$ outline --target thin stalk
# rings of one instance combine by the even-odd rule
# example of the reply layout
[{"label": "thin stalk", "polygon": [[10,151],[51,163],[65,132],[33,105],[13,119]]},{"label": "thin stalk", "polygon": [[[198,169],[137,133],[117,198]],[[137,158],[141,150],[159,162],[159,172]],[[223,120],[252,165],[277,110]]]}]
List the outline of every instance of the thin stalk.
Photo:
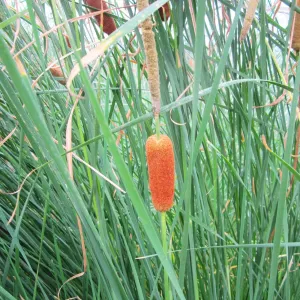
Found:
[{"label": "thin stalk", "polygon": [[159,115],[155,116],[156,133],[158,141],[160,138],[160,126]]},{"label": "thin stalk", "polygon": [[[167,243],[167,236],[166,217],[166,212],[161,212],[161,234],[162,242],[164,253],[167,257],[168,250]],[[168,275],[164,268],[164,291],[165,299],[168,300],[170,299],[169,286],[168,279]]]}]

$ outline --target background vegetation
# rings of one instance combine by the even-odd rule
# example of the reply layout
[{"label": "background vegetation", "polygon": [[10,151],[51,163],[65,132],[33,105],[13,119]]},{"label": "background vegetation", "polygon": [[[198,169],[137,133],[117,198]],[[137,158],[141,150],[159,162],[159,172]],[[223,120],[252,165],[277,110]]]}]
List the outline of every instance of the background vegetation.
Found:
[{"label": "background vegetation", "polygon": [[[92,17],[73,19],[89,13],[82,0],[38,1],[26,0],[23,6],[16,2],[10,7],[4,0],[0,0],[0,146],[0,296],[5,299],[71,299],[163,299],[163,268],[168,272],[173,299],[300,299],[300,224],[298,152],[300,137],[298,102],[299,94],[300,68],[296,68],[297,54],[288,50],[295,2],[271,3],[261,0],[249,33],[242,44],[239,38],[246,10],[243,1],[170,0],[172,16],[168,22],[162,22],[156,9],[167,0],[159,0],[138,16],[134,0],[110,1],[111,12],[119,29],[107,39]],[[160,239],[160,216],[153,208],[149,193],[144,141],[154,132],[143,47],[138,24],[152,13],[155,21],[154,29],[159,59],[162,105],[161,130],[173,140],[176,159],[176,185],[175,206],[166,214],[170,255],[165,257]],[[58,61],[67,79],[72,69],[87,53],[90,63],[71,82],[71,93],[52,76],[47,66],[50,61]],[[276,16],[279,5],[290,7],[287,27],[282,27]],[[65,144],[68,149],[73,148],[73,160],[68,169]],[[64,33],[69,37],[71,48],[67,45]],[[83,98],[75,97],[83,88]],[[64,284],[70,278],[77,274],[74,279]]]}]

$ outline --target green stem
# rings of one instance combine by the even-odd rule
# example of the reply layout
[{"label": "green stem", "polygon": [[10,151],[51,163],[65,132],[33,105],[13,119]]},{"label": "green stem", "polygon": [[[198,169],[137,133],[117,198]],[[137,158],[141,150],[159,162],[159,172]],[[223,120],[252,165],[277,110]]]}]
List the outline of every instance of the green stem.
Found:
[{"label": "green stem", "polygon": [[[167,236],[166,217],[166,212],[161,212],[161,234],[162,242],[164,253],[166,256],[167,257],[168,248],[167,245]],[[169,300],[170,298],[169,290],[168,275],[165,269],[164,272],[164,290],[165,300]]]},{"label": "green stem", "polygon": [[156,115],[155,117],[156,131],[157,139],[160,139],[160,126],[159,115]]}]

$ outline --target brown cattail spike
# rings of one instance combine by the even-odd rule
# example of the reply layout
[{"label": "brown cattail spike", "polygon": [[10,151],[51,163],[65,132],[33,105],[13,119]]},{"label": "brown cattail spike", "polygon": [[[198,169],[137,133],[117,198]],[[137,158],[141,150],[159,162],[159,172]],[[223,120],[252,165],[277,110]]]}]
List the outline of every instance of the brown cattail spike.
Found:
[{"label": "brown cattail spike", "polygon": [[[158,58],[157,54],[155,38],[154,37],[154,33],[152,29],[153,25],[151,18],[147,18],[141,25],[142,29],[142,34],[145,51],[147,68],[148,79],[151,96],[152,104],[154,115],[158,115],[160,111],[160,88],[159,75]],[[144,9],[149,6],[148,0],[138,0],[137,3],[138,10],[140,11]]]},{"label": "brown cattail spike", "polygon": [[[63,85],[66,85],[66,80],[64,79],[65,77],[62,70],[60,66],[56,64],[55,64],[50,67],[50,71],[53,77],[57,77],[61,79],[57,81]],[[48,66],[49,66],[53,63],[49,63]]]},{"label": "brown cattail spike", "polygon": [[71,47],[70,40],[68,35],[67,34],[63,34],[64,37],[67,45],[70,49]]},{"label": "brown cattail spike", "polygon": [[[300,49],[300,14],[296,12],[295,13],[295,20],[293,30],[292,48],[297,51],[299,51]],[[300,7],[300,0],[297,0],[296,2],[298,7]]]},{"label": "brown cattail spike", "polygon": [[166,3],[159,9],[159,13],[162,20],[163,21],[167,21],[169,19],[170,15],[170,6],[168,1],[167,3]]},{"label": "brown cattail spike", "polygon": [[240,41],[242,42],[245,38],[246,37],[251,26],[252,22],[254,18],[256,9],[259,3],[259,0],[249,0],[248,5],[246,12],[244,21],[240,36]]},{"label": "brown cattail spike", "polygon": [[[103,23],[103,32],[104,32],[109,35],[110,34],[116,30],[116,25],[114,20],[112,17],[108,16],[104,13],[96,16],[95,15],[95,19],[100,27]],[[97,10],[108,10],[108,6],[106,2],[102,0],[85,0],[86,4],[90,6],[95,8]],[[103,15],[103,20],[102,18]]]},{"label": "brown cattail spike", "polygon": [[175,178],[175,164],[173,146],[171,139],[165,135],[160,135],[160,138],[158,140],[157,135],[152,135],[147,139],[146,146],[146,153],[148,166],[149,182],[153,205],[154,205],[155,209],[161,212],[169,210],[173,205],[174,192]]}]

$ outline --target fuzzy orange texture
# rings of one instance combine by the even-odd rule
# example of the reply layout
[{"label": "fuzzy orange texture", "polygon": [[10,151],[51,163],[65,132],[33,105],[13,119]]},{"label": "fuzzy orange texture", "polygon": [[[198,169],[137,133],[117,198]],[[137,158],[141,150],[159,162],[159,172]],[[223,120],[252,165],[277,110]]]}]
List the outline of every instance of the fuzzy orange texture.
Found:
[{"label": "fuzzy orange texture", "polygon": [[[103,31],[107,34],[109,35],[110,34],[116,30],[116,26],[115,22],[113,18],[108,16],[105,13],[95,16],[95,20],[96,19],[99,26],[101,25],[102,21],[102,15],[103,17]],[[101,0],[86,0],[87,5],[92,6],[90,7],[95,7],[95,9],[102,10],[107,10],[108,8],[108,6],[106,2]]]},{"label": "fuzzy orange texture", "polygon": [[[292,42],[292,47],[294,50],[299,51],[300,49],[300,14],[296,12],[295,11],[296,17],[295,15],[294,32]],[[300,6],[300,0],[296,0],[297,6]]]},{"label": "fuzzy orange texture", "polygon": [[[169,19],[170,15],[170,6],[168,1],[167,3],[166,3],[160,8],[159,9],[159,13],[162,20],[163,22],[164,20],[167,21]],[[164,18],[164,13],[165,15],[166,18]]]},{"label": "fuzzy orange texture", "polygon": [[175,164],[173,146],[171,139],[165,135],[161,135],[158,140],[156,135],[152,135],[147,139],[146,146],[146,154],[148,166],[149,182],[150,189],[152,197],[152,201],[154,206],[157,211],[163,212],[169,210],[173,205],[174,192],[175,178]]}]

